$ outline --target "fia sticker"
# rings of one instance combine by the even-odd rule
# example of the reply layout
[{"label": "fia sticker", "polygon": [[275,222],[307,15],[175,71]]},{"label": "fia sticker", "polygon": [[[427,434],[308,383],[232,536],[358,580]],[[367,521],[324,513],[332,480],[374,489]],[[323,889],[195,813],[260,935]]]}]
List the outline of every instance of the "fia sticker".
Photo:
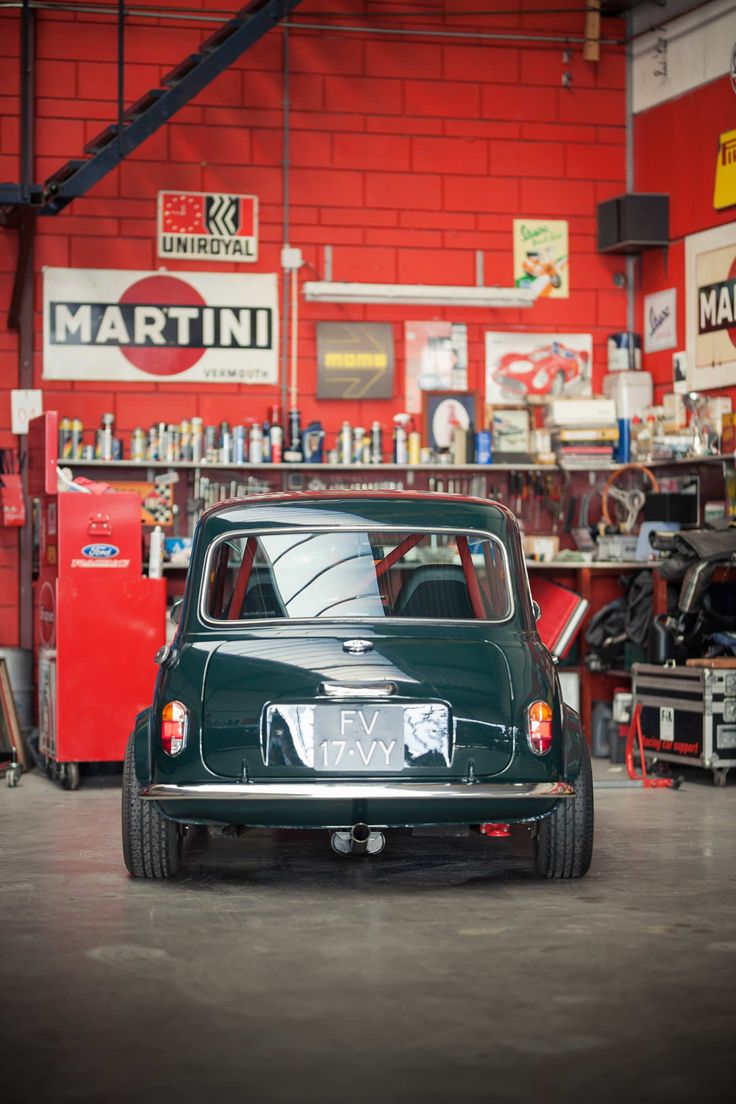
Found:
[{"label": "fia sticker", "polygon": [[660,715],[660,723],[659,727],[660,739],[662,743],[672,743],[674,739],[674,708],[670,706],[662,706],[659,711]]}]

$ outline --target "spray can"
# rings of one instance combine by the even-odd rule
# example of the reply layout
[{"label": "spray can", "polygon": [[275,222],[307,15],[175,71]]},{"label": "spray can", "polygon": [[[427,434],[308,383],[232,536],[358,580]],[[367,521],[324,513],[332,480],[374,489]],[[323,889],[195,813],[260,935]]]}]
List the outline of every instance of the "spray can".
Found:
[{"label": "spray can", "polygon": [[352,429],[349,421],[345,420],[342,425],[338,436],[337,447],[338,463],[349,464],[352,459],[352,447],[353,443],[352,434]]},{"label": "spray can", "polygon": [[283,429],[280,424],[276,423],[271,425],[269,433],[270,440],[271,462],[275,464],[283,462],[283,448],[284,434]]},{"label": "spray can", "polygon": [[237,425],[233,427],[233,459],[236,464],[243,464],[246,460],[246,433],[244,425]]},{"label": "spray can", "polygon": [[249,436],[249,459],[252,464],[259,464],[263,463],[263,436],[262,429],[259,423],[255,423],[250,427]]},{"label": "spray can", "polygon": [[176,461],[180,459],[181,436],[179,426],[174,424],[169,424],[167,428],[168,438],[167,460],[172,461]]},{"label": "spray can", "polygon": [[356,463],[361,463],[362,455],[362,448],[365,431],[364,427],[357,426],[352,429],[352,439],[351,462]]},{"label": "spray can", "polygon": [[204,459],[209,463],[216,463],[219,455],[217,445],[217,431],[215,426],[211,425],[205,426],[204,443]]},{"label": "spray can", "polygon": [[370,463],[375,464],[381,464],[383,461],[383,437],[381,424],[376,420],[371,424],[370,441]]},{"label": "spray can", "polygon": [[147,440],[145,432],[141,427],[136,427],[132,432],[130,446],[130,456],[131,460],[140,462],[146,460],[147,444]]},{"label": "spray can", "polygon": [[58,454],[60,459],[69,459],[71,455],[71,428],[72,424],[70,419],[65,417],[60,420],[58,427]]},{"label": "spray can", "polygon": [[149,557],[148,574],[150,578],[161,578],[163,573],[164,535],[161,526],[157,525],[151,532],[149,551]]},{"label": "spray can", "polygon": [[220,427],[219,446],[218,454],[220,463],[227,464],[232,463],[232,446],[233,448],[232,436],[228,422],[222,422]]},{"label": "spray can", "polygon": [[159,452],[158,431],[156,426],[152,426],[149,431],[148,436],[148,442],[146,452],[146,459],[149,460],[155,461],[159,459]]},{"label": "spray can", "polygon": [[83,441],[83,423],[79,418],[73,418],[71,425],[71,458],[76,459],[81,459],[82,455]]},{"label": "spray can", "polygon": [[260,432],[263,436],[264,464],[270,464],[270,423],[266,417],[266,420],[260,429]]},{"label": "spray can", "polygon": [[188,461],[192,460],[192,436],[191,423],[186,420],[182,420],[179,425],[179,455],[181,460]]},{"label": "spray can", "polygon": [[191,420],[191,459],[196,463],[201,462],[203,454],[203,425],[201,417],[193,417]]},{"label": "spray can", "polygon": [[394,417],[393,446],[393,455],[394,463],[404,465],[408,463],[408,437],[403,415],[397,415]]},{"label": "spray can", "polygon": [[421,461],[421,435],[417,430],[412,430],[408,435],[408,462],[410,465],[419,464]]},{"label": "spray can", "polygon": [[100,440],[100,458],[110,462],[113,458],[114,415],[110,413],[102,414],[102,424]]},{"label": "spray can", "polygon": [[299,408],[291,408],[288,415],[289,437],[289,450],[296,452],[301,452],[302,444],[301,418]]}]

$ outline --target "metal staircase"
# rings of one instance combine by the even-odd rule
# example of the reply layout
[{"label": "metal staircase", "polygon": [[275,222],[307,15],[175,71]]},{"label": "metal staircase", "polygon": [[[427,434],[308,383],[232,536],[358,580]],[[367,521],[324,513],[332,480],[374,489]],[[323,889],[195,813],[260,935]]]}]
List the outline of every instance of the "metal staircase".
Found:
[{"label": "metal staircase", "polygon": [[0,185],[0,207],[30,207],[40,214],[56,214],[78,197],[83,195],[175,114],[297,6],[302,0],[253,0],[201,43],[196,53],[190,54],[163,77],[160,87],[150,90],[124,111],[120,104],[119,121],[106,127],[84,147],[85,158],[70,160],[46,180],[44,184],[21,189],[18,185]]}]

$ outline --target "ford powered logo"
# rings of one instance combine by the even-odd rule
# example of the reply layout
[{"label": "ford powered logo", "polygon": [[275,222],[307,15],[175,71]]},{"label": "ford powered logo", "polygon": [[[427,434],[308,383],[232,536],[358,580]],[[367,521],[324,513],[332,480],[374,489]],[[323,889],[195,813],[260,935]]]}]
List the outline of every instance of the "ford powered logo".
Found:
[{"label": "ford powered logo", "polygon": [[119,548],[111,544],[97,543],[90,544],[82,548],[82,555],[87,558],[98,559],[106,559],[116,557],[119,553]]}]

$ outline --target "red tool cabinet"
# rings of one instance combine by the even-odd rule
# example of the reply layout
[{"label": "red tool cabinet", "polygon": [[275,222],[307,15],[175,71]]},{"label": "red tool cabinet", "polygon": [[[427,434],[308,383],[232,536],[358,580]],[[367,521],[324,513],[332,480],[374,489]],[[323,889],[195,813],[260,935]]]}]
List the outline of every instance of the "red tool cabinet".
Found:
[{"label": "red tool cabinet", "polygon": [[57,414],[51,411],[29,423],[29,489],[33,501],[34,539],[34,638],[40,733],[39,750],[65,787],[77,787],[80,762],[122,761],[135,715],[150,704],[157,670],[153,656],[165,639],[166,581],[143,577],[140,499],[135,494],[57,492]]}]

